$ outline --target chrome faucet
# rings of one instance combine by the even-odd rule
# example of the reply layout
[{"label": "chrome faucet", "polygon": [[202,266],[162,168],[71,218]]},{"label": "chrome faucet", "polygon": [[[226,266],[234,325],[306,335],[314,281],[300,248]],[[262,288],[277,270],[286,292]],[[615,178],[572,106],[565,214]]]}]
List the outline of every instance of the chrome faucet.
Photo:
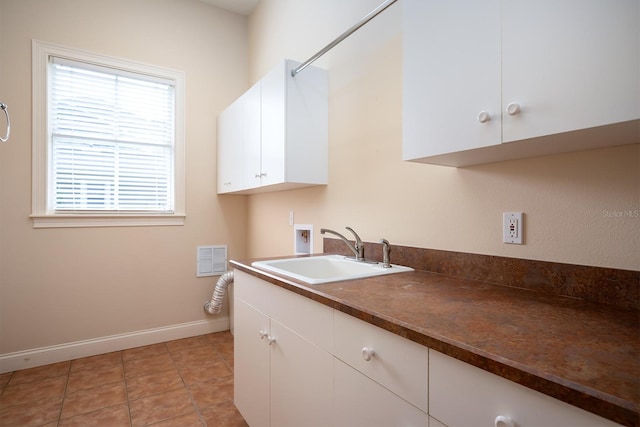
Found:
[{"label": "chrome faucet", "polygon": [[383,262],[382,267],[385,268],[391,268],[392,266],[390,262],[390,254],[391,250],[389,242],[385,239],[381,238],[379,242],[379,243],[383,244]]},{"label": "chrome faucet", "polygon": [[361,261],[365,261],[364,254],[364,245],[361,239],[355,231],[350,227],[344,227],[354,235],[355,239],[355,245],[352,245],[346,237],[339,233],[335,231],[328,229],[322,228],[320,231],[321,234],[329,233],[334,235],[342,239],[349,248],[354,254],[356,260]]}]

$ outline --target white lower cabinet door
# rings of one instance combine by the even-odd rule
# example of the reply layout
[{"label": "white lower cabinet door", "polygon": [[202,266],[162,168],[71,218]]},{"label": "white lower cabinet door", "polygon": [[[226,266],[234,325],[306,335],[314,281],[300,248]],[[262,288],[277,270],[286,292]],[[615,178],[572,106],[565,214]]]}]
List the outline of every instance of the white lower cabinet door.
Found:
[{"label": "white lower cabinet door", "polygon": [[339,359],[390,391],[426,413],[428,409],[427,385],[428,379],[428,349],[419,344],[336,310],[334,314],[334,355]]},{"label": "white lower cabinet door", "polygon": [[611,421],[478,368],[433,350],[429,350],[429,414],[450,427],[487,426],[544,427],[555,426],[578,427],[611,427],[619,425]]},{"label": "white lower cabinet door", "polygon": [[272,319],[271,324],[271,335],[274,342],[270,345],[271,367],[271,427],[326,427],[331,425],[333,406],[333,356],[324,350],[302,338],[283,325]]},{"label": "white lower cabinet door", "polygon": [[235,298],[234,305],[234,403],[248,424],[253,427],[269,426],[270,413],[269,404],[270,358],[269,346],[266,341],[270,328],[270,320],[267,316],[250,306],[242,300]]},{"label": "white lower cabinet door", "polygon": [[428,415],[382,386],[343,362],[336,358],[334,362],[335,387],[334,394],[335,417],[333,425],[337,427],[358,427],[429,426]]}]

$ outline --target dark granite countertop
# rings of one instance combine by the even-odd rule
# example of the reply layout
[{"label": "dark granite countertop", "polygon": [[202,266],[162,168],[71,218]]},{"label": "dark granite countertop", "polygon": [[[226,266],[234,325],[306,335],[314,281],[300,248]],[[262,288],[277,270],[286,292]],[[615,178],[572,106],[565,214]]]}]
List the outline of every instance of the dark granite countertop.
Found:
[{"label": "dark granite countertop", "polygon": [[640,424],[640,320],[638,310],[605,305],[574,298],[548,294],[423,271],[418,271],[317,285],[309,285],[251,267],[251,261],[231,261],[233,267],[414,341],[470,364],[568,403],[622,424],[635,426]]}]

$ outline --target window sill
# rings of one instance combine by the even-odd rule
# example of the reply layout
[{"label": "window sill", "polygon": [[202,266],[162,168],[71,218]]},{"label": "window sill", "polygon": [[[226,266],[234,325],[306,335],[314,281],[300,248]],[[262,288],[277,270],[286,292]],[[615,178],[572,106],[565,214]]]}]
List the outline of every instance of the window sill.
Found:
[{"label": "window sill", "polygon": [[58,214],[56,215],[30,215],[33,222],[33,228],[65,228],[88,227],[121,227],[162,226],[184,226],[185,214],[161,215],[147,215],[143,214],[121,215],[97,214]]}]

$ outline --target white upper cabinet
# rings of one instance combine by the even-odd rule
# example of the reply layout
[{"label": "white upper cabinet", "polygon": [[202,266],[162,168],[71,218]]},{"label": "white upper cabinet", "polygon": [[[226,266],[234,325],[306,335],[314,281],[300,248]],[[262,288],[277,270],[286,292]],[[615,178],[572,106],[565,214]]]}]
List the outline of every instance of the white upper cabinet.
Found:
[{"label": "white upper cabinet", "polygon": [[640,3],[636,0],[545,0],[535,1],[513,0],[452,1],[432,0],[404,0],[403,13],[403,159],[421,162],[460,166],[606,146],[640,142]]},{"label": "white upper cabinet", "polygon": [[[494,145],[501,142],[500,113],[501,98],[500,86],[500,0],[468,1],[403,0],[403,49],[403,155],[405,160],[412,160],[427,156]],[[477,117],[482,110],[492,116],[484,125],[478,122]]]},{"label": "white upper cabinet", "polygon": [[245,190],[247,183],[254,181],[252,173],[260,169],[261,117],[261,86],[258,82],[219,115],[218,122],[218,166],[217,170],[218,176],[218,193],[224,193]]},{"label": "white upper cabinet", "polygon": [[[228,108],[220,114],[218,122],[218,193],[236,192],[242,194],[290,189],[315,185],[326,185],[328,178],[328,73],[316,67],[308,67],[293,78],[291,72],[299,63],[285,59]],[[235,176],[229,169],[241,170],[242,183],[236,186],[228,176]],[[241,115],[235,105],[239,101],[243,106]],[[237,152],[242,153],[238,159]]]},{"label": "white upper cabinet", "polygon": [[640,14],[640,2],[636,0],[575,0],[513,1],[502,2],[502,36],[503,109],[510,103],[520,103],[521,113],[517,116],[506,116],[503,122],[503,138],[505,142],[627,121],[640,118]]},{"label": "white upper cabinet", "polygon": [[242,167],[237,167],[242,163],[243,137],[239,138],[236,136],[241,136],[243,132],[243,118],[244,98],[242,97],[237,100],[219,115],[217,128],[218,134],[218,141],[228,141],[228,143],[222,144],[218,143],[217,188],[218,193],[237,191],[242,189],[243,175],[243,171]]},{"label": "white upper cabinet", "polygon": [[[259,185],[260,181],[261,155],[261,136],[262,130],[261,126],[262,102],[261,89],[262,85],[259,81],[251,87],[241,98],[243,101],[243,107],[242,128],[239,135],[242,135],[241,152],[242,154],[235,166],[242,171],[243,178],[241,186],[235,190],[243,190],[254,185]],[[222,146],[235,143],[233,138],[230,140],[224,140],[218,141]]]}]

